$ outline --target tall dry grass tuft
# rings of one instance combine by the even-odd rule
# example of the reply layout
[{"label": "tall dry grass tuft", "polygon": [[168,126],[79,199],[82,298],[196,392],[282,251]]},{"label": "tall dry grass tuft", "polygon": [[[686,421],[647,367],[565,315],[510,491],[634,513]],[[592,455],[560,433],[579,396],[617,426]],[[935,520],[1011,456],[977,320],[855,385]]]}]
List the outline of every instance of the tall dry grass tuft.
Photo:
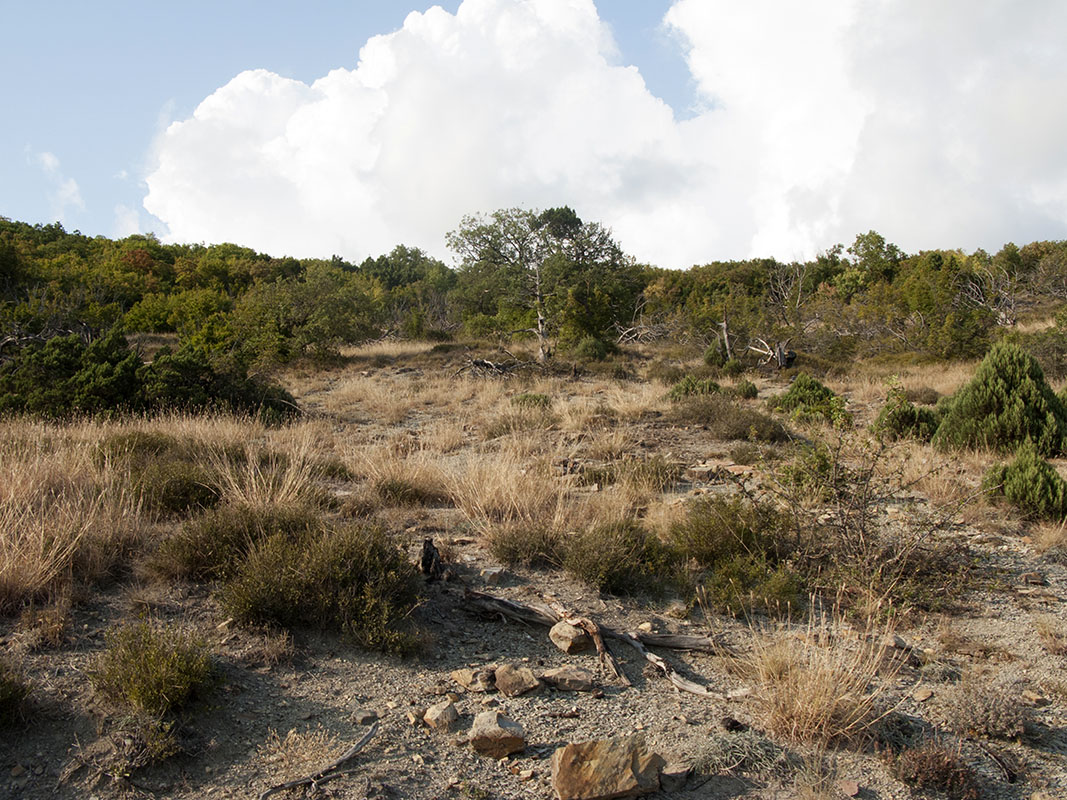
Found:
[{"label": "tall dry grass tuft", "polygon": [[791,741],[824,744],[853,740],[866,734],[890,709],[885,707],[887,695],[899,666],[887,658],[887,642],[892,634],[891,622],[877,624],[870,619],[863,630],[857,631],[846,623],[840,613],[833,612],[825,615],[814,614],[801,635],[790,635],[779,629],[772,634],[753,632],[752,650],[736,658],[736,672],[757,685],[751,697],[755,713],[766,731]]},{"label": "tall dry grass tuft", "polygon": [[405,446],[406,437],[399,442],[395,441],[349,450],[345,455],[345,462],[355,474],[367,480],[370,487],[380,498],[388,503],[400,505],[429,505],[441,503],[448,498],[448,478],[438,456],[421,447],[421,442],[413,438]]},{"label": "tall dry grass tuft", "polygon": [[97,444],[107,428],[83,425],[66,428],[35,422],[6,422],[0,452],[0,578],[0,613],[11,613],[29,601],[67,595],[76,581],[94,581],[112,573],[149,529],[149,519],[142,511],[140,498],[128,485],[125,477],[98,458]]},{"label": "tall dry grass tuft", "polygon": [[305,429],[304,435],[295,437],[283,450],[263,449],[255,443],[246,443],[239,448],[217,449],[210,452],[209,460],[218,482],[223,502],[253,508],[294,505],[316,500],[319,490],[316,484],[316,468],[319,463],[315,447],[315,438]]}]

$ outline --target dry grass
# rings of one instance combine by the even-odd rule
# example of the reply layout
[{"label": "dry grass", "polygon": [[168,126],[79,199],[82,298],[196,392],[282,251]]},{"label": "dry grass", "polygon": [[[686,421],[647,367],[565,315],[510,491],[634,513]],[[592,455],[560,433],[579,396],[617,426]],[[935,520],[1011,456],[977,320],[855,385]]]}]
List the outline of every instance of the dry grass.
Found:
[{"label": "dry grass", "polygon": [[265,450],[254,444],[245,444],[239,449],[211,451],[210,462],[218,480],[223,501],[233,505],[254,508],[303,504],[314,499],[317,492],[315,473],[317,461],[314,435],[309,429],[301,428],[295,436],[284,442],[286,448]]},{"label": "dry grass", "polygon": [[824,744],[853,740],[866,734],[887,711],[883,706],[892,683],[894,668],[890,666],[888,675],[879,675],[886,663],[886,639],[892,633],[888,623],[879,626],[870,621],[864,631],[854,631],[838,614],[821,618],[814,617],[801,636],[792,636],[779,628],[771,634],[753,633],[752,650],[738,658],[735,665],[739,674],[758,685],[752,696],[755,713],[766,731],[790,741]]},{"label": "dry grass", "polygon": [[390,339],[354,346],[344,347],[340,350],[342,357],[356,359],[372,359],[376,357],[382,357],[400,359],[408,358],[428,352],[434,347],[434,343],[420,341]]},{"label": "dry grass", "polygon": [[275,730],[271,731],[266,742],[259,750],[260,758],[274,778],[280,781],[289,779],[293,779],[314,773],[341,756],[345,749],[345,743],[336,735],[319,726],[302,732],[290,729],[283,738]]},{"label": "dry grass", "polygon": [[1046,615],[1037,617],[1033,620],[1034,629],[1046,650],[1052,655],[1059,656],[1067,656],[1067,633],[1057,619],[1051,616]]},{"label": "dry grass", "polygon": [[400,442],[394,441],[349,451],[345,456],[345,462],[355,474],[365,478],[371,490],[382,500],[391,505],[437,504],[447,499],[448,476],[436,456],[420,448],[419,439],[412,437],[404,437]]},{"label": "dry grass", "polygon": [[626,384],[614,384],[605,389],[604,400],[607,407],[613,410],[620,420],[631,421],[638,420],[652,412],[665,410],[669,405],[662,387],[651,383],[630,383]]}]

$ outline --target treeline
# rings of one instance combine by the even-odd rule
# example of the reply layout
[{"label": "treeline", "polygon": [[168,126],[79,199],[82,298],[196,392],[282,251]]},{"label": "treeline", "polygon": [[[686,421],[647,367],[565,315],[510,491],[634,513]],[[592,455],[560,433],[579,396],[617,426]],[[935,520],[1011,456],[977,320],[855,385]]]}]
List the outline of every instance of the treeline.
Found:
[{"label": "treeline", "polygon": [[[275,257],[235,245],[163,244],[149,234],[114,240],[67,231],[59,224],[31,225],[0,218],[0,394],[13,364],[57,336],[78,336],[87,345],[109,333],[176,333],[179,357],[241,380],[299,358],[330,358],[343,346],[393,334],[410,338],[530,338],[543,357],[602,358],[623,344],[667,340],[698,346],[711,361],[756,362],[783,345],[814,363],[841,364],[856,358],[908,354],[937,359],[981,356],[1000,331],[1011,331],[1022,312],[1050,309],[1067,300],[1067,242],[1007,244],[995,254],[939,249],[908,255],[874,231],[859,235],[850,246],[837,245],[811,261],[786,263],[772,259],[714,262],[679,271],[654,268],[626,255],[602,225],[585,222],[566,207],[539,212],[512,209],[464,219],[447,240],[459,263],[455,269],[415,248],[398,246],[389,253],[354,264],[336,256],[330,260]],[[1065,336],[1057,328],[1029,342],[1052,376],[1067,372]]]}]

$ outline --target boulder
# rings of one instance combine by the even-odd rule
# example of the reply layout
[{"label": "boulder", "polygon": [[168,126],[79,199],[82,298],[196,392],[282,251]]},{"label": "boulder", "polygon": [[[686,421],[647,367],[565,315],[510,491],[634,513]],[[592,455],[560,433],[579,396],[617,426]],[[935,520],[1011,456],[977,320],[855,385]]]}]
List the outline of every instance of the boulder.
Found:
[{"label": "boulder", "polygon": [[552,642],[562,651],[569,654],[580,652],[588,648],[591,644],[591,639],[585,631],[577,627],[562,621],[555,624],[549,631],[549,636]]},{"label": "boulder", "polygon": [[498,690],[508,697],[518,696],[540,688],[540,681],[528,667],[506,664],[497,668],[494,674],[495,684]]},{"label": "boulder", "polygon": [[595,677],[593,673],[588,670],[576,666],[565,665],[565,666],[549,670],[542,674],[542,678],[548,683],[553,685],[558,689],[570,691],[589,691],[593,688]]},{"label": "boulder", "polygon": [[648,751],[641,735],[635,735],[569,744],[555,751],[551,760],[552,784],[559,800],[608,800],[641,795],[658,791],[660,787],[660,773],[665,764],[663,757]]},{"label": "boulder", "polygon": [[485,711],[476,716],[468,738],[471,745],[476,752],[499,759],[513,753],[522,751],[526,746],[524,730],[519,723],[496,711]]}]

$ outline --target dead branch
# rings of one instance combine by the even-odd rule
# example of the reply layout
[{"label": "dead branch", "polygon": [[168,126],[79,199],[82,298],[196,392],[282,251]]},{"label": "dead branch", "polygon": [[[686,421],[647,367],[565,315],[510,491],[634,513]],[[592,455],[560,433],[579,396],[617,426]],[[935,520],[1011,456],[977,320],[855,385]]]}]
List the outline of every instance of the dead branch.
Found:
[{"label": "dead branch", "polygon": [[282,791],[300,786],[310,786],[315,789],[325,782],[351,773],[356,770],[339,770],[343,765],[357,754],[371,740],[378,730],[378,722],[375,722],[362,738],[339,758],[311,775],[272,787],[260,794],[258,800],[265,800],[272,795]]},{"label": "dead branch", "polygon": [[522,622],[550,626],[562,621],[585,630],[593,639],[601,658],[601,662],[626,685],[631,685],[603,642],[603,638],[612,638],[625,642],[639,651],[643,657],[657,668],[678,689],[703,696],[723,696],[681,676],[662,658],[648,651],[645,645],[684,650],[697,650],[705,652],[722,652],[722,646],[709,637],[636,632],[632,634],[619,632],[599,625],[588,618],[570,616],[562,611],[543,606],[526,605],[473,590],[466,590],[465,598],[474,605],[492,614]]}]

